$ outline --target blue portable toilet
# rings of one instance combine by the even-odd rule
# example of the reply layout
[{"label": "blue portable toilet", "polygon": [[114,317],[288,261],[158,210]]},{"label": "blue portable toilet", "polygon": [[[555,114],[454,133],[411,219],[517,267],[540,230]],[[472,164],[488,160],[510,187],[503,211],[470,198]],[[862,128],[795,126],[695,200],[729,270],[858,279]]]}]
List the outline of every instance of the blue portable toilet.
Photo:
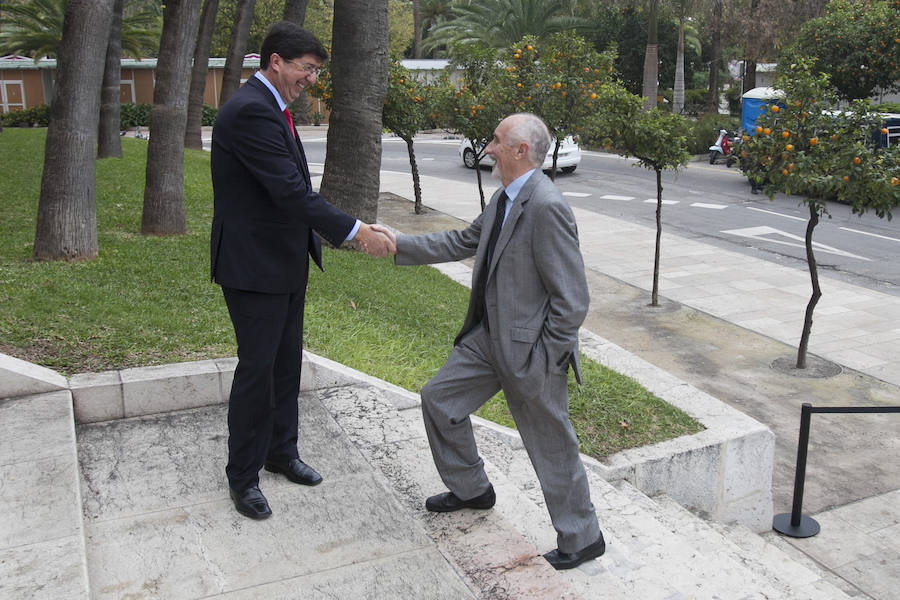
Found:
[{"label": "blue portable toilet", "polygon": [[785,106],[783,102],[784,93],[780,90],[770,87],[758,87],[747,91],[742,95],[741,114],[741,129],[750,136],[754,135],[754,131],[758,117],[765,112],[767,106],[774,103],[782,107]]}]

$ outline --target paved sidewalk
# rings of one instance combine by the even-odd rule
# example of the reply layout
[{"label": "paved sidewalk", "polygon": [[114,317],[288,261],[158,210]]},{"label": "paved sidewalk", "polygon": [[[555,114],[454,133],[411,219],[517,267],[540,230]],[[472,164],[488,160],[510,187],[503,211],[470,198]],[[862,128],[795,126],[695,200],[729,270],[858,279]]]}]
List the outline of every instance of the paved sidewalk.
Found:
[{"label": "paved sidewalk", "polygon": [[[767,424],[777,434],[776,469],[773,485],[776,513],[791,511],[800,405],[900,406],[900,298],[821,276],[823,296],[818,306],[809,348],[811,364],[824,368],[840,365],[840,374],[818,379],[792,368],[810,290],[808,273],[666,233],[663,223],[660,281],[661,307],[649,308],[655,230],[588,211],[575,209],[593,302],[585,327]],[[891,583],[900,576],[900,546],[895,535],[900,524],[900,461],[888,458],[900,455],[897,415],[814,415],[803,514],[813,515],[823,527],[818,537],[790,542],[846,581],[851,593],[874,598],[891,598]],[[379,221],[408,233],[464,226],[481,212],[474,175],[470,184],[423,176],[423,204],[431,210],[423,217],[412,212],[412,182],[409,173],[382,171],[381,188]],[[498,185],[487,172],[483,172],[487,197]],[[776,360],[790,368],[773,369]]]}]

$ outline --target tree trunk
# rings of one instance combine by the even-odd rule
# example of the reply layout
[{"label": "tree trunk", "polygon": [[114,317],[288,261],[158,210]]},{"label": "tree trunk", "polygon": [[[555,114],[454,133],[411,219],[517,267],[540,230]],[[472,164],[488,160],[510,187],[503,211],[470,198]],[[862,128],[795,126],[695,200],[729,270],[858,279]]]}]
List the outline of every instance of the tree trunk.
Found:
[{"label": "tree trunk", "polygon": [[237,16],[233,27],[226,58],[226,62],[223,72],[222,87],[220,93],[219,106],[223,106],[233,93],[239,88],[243,63],[243,58],[246,53],[256,0],[238,0],[236,12]]},{"label": "tree trunk", "polygon": [[674,84],[673,89],[673,103],[672,112],[675,114],[682,114],[684,109],[685,97],[684,64],[684,24],[683,19],[679,21]]},{"label": "tree trunk", "polygon": [[420,214],[423,212],[422,205],[420,179],[417,165],[412,137],[408,138],[403,138],[407,145],[408,154],[410,163],[413,180],[414,199],[414,209],[416,214]]},{"label": "tree trunk", "polygon": [[33,254],[37,260],[88,259],[96,258],[98,249],[96,215],[95,164],[100,96],[108,34],[113,11],[113,0],[68,0],[65,11],[63,31],[57,65],[57,74],[45,146],[45,153]]},{"label": "tree trunk", "polygon": [[658,86],[658,46],[657,23],[657,6],[658,0],[650,0],[650,4],[648,30],[648,39],[646,48],[643,75],[643,81],[642,94],[644,98],[644,109],[648,110],[657,106]]},{"label": "tree trunk", "polygon": [[657,226],[655,246],[655,252],[651,300],[651,306],[658,306],[659,271],[661,251],[661,237],[662,225],[661,221],[662,199],[662,189],[661,179],[662,169],[658,167],[654,169],[656,173],[657,193],[656,226]]},{"label": "tree trunk", "polygon": [[163,28],[156,74],[153,103],[150,115],[150,127],[141,232],[145,235],[185,234],[186,230],[183,185],[184,140],[187,115],[187,100],[192,56],[202,0],[168,0],[165,7]]},{"label": "tree trunk", "polygon": [[416,59],[422,59],[422,41],[423,37],[422,26],[422,18],[420,6],[420,0],[412,0],[413,10],[414,37],[413,50],[413,57]]},{"label": "tree trunk", "polygon": [[812,287],[812,293],[806,309],[804,323],[797,356],[796,369],[807,369],[807,349],[813,323],[813,312],[822,294],[820,289],[816,261],[814,256],[812,239],[814,229],[818,223],[820,217],[811,203],[809,206],[810,218],[808,222],[805,237],[805,243],[807,259]]},{"label": "tree trunk", "polygon": [[746,92],[756,87],[756,61],[748,58],[744,63],[744,72],[742,92]]},{"label": "tree trunk", "polygon": [[334,94],[328,134],[325,168],[320,192],[338,207],[366,222],[374,222],[376,218],[382,147],[382,111],[387,90],[388,42],[387,0],[336,0],[334,9],[332,73]]},{"label": "tree trunk", "polygon": [[709,84],[708,111],[712,113],[718,112],[719,102],[719,91],[720,83],[719,76],[722,62],[721,47],[721,30],[723,0],[714,0],[713,9],[713,21],[711,41],[711,58],[709,70]]},{"label": "tree trunk", "polygon": [[208,71],[209,55],[214,28],[216,15],[218,11],[218,0],[204,0],[197,39],[193,57],[189,92],[185,138],[184,143],[186,147],[194,149],[202,149],[202,127],[203,101]]},{"label": "tree trunk", "polygon": [[123,0],[114,0],[113,13],[110,26],[106,53],[105,68],[102,85],[98,139],[97,158],[122,157],[121,134],[121,103],[120,94],[121,72]]},{"label": "tree trunk", "polygon": [[[298,125],[310,125],[309,104],[308,93],[301,93],[290,105],[293,121]],[[305,21],[305,16],[307,8],[307,0],[286,0],[284,10],[283,19],[297,24],[302,27]]]}]

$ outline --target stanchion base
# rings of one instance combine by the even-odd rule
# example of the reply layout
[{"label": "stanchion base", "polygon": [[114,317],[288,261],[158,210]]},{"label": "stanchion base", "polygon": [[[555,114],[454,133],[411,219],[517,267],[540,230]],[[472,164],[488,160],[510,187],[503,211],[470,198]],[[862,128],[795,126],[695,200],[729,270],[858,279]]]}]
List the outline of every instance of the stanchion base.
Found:
[{"label": "stanchion base", "polygon": [[784,535],[796,538],[805,538],[814,536],[819,533],[820,529],[819,523],[812,518],[805,515],[801,515],[800,524],[796,526],[791,525],[791,513],[784,513],[775,516],[773,520],[773,529]]}]

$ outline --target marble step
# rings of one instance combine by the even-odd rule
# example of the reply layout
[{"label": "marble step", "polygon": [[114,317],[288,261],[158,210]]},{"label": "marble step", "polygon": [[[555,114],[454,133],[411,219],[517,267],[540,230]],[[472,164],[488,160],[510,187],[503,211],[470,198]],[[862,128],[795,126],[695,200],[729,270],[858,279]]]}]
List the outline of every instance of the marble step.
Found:
[{"label": "marble step", "polygon": [[849,596],[829,581],[828,574],[810,562],[800,560],[796,553],[789,554],[770,541],[774,538],[761,536],[740,525],[727,525],[704,520],[698,517],[667,496],[663,495],[653,499],[669,522],[694,539],[697,546],[704,545],[712,549],[722,549],[737,557],[752,570],[760,573],[778,589],[783,591],[783,597],[810,600],[846,600]]},{"label": "marble step", "polygon": [[517,515],[519,510],[538,510],[529,500],[491,464],[486,465],[498,497],[498,506],[492,511],[461,511],[449,514],[435,514],[424,511],[424,501],[428,496],[446,490],[433,464],[417,398],[407,393],[391,394],[382,389],[359,385],[337,394],[322,394],[323,403],[369,463],[378,468],[414,520],[420,523],[442,553],[454,566],[480,599],[519,599],[574,600],[582,597],[540,555],[556,545],[539,551],[509,520],[508,515]]},{"label": "marble step", "polygon": [[0,400],[0,534],[0,598],[22,598],[55,600],[62,598],[77,600],[89,598],[78,473],[78,466],[71,394],[66,390]]},{"label": "marble step", "polygon": [[[662,507],[629,484],[620,482],[613,486],[589,471],[593,501],[607,541],[607,553],[599,560],[562,574],[579,593],[586,598],[701,599],[706,598],[750,599],[755,598],[844,598],[835,589],[802,566],[786,567],[782,573],[788,573],[793,569],[805,575],[804,585],[796,589],[782,581],[771,582],[769,575],[755,568],[754,561],[743,556],[738,546],[724,538],[717,540],[692,534],[709,527],[705,522],[671,501],[685,518],[684,522],[672,523]],[[535,477],[521,443],[493,425],[478,429],[479,447],[485,460],[496,465],[504,465],[503,473],[516,483],[540,511],[521,512],[523,519],[517,521],[511,513],[505,516],[517,524],[521,532],[539,547],[551,543],[554,536]]]}]

